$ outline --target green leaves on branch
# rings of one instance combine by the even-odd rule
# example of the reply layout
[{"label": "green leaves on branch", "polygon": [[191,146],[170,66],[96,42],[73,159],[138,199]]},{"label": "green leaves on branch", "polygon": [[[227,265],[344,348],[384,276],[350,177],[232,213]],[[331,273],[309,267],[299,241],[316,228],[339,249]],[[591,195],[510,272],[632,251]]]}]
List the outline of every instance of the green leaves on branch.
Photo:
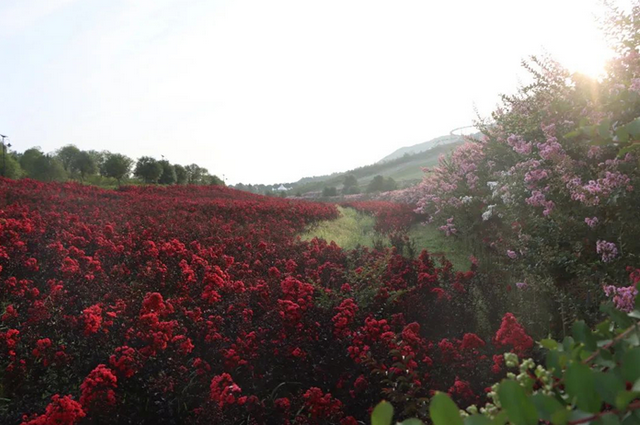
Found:
[{"label": "green leaves on branch", "polygon": [[[520,374],[507,374],[512,377],[493,387],[489,395],[493,403],[487,403],[479,412],[474,405],[467,409],[472,415],[460,410],[446,393],[437,393],[432,398],[428,409],[433,425],[536,425],[542,422],[558,425],[598,424],[603,425],[626,424],[639,424],[639,310],[627,314],[611,307],[601,309],[610,314],[610,319],[598,324],[593,331],[583,322],[576,322],[572,328],[572,337],[566,337],[561,343],[551,339],[540,340],[541,348],[547,350],[545,367],[535,364],[532,359],[523,360],[518,367]],[[372,425],[388,425],[392,424],[393,408],[389,403],[383,402],[376,407],[372,415]],[[511,365],[517,364],[514,354],[509,353]],[[406,420],[403,424],[412,425],[422,423]]]}]

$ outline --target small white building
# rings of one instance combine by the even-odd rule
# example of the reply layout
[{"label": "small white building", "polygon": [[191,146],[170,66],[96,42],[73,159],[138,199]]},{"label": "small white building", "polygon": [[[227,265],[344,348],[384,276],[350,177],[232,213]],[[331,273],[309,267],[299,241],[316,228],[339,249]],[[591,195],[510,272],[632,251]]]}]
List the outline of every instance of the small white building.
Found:
[{"label": "small white building", "polygon": [[286,187],[282,184],[277,188],[274,190],[279,191],[287,191],[291,189]]}]

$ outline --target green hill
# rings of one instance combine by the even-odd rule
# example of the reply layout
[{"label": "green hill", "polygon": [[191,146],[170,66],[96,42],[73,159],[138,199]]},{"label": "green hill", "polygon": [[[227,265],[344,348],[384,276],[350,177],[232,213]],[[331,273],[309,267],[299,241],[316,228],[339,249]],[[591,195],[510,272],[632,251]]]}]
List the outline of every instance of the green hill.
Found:
[{"label": "green hill", "polygon": [[463,143],[462,139],[444,144],[439,144],[422,152],[416,153],[405,153],[399,157],[339,173],[323,176],[302,179],[297,182],[286,185],[292,188],[290,192],[303,194],[322,191],[324,187],[335,187],[340,189],[346,176],[352,174],[358,179],[359,186],[363,191],[375,176],[391,177],[398,183],[399,187],[405,187],[418,182],[422,179],[423,173],[422,168],[437,165],[439,156],[450,153],[457,146]]}]

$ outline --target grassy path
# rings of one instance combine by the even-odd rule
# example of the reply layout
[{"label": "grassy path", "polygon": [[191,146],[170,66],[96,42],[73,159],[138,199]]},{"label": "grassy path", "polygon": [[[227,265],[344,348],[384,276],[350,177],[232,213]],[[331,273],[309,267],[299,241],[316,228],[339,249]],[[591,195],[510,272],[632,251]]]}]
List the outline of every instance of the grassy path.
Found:
[{"label": "grassy path", "polygon": [[[376,241],[381,242],[385,246],[391,246],[388,239],[374,231],[375,220],[372,216],[359,212],[352,208],[338,207],[341,216],[337,220],[324,221],[309,229],[301,235],[301,240],[310,240],[316,237],[329,241],[333,241],[344,249],[349,250],[361,246],[373,247]],[[407,233],[414,245],[417,253],[424,249],[433,254],[443,254],[451,262],[456,270],[469,270],[470,262],[465,250],[456,239],[446,237],[443,233],[432,227],[419,224],[414,224]]]}]

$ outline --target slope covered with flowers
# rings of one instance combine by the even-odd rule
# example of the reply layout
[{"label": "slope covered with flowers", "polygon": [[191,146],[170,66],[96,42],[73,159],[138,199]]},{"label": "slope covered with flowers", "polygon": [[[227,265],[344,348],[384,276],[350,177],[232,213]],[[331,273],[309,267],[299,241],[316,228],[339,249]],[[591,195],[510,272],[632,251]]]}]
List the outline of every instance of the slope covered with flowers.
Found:
[{"label": "slope covered with flowers", "polygon": [[493,329],[485,335],[474,334],[474,313],[468,308],[471,288],[477,284],[474,271],[455,273],[447,261],[436,264],[426,251],[415,259],[402,257],[393,250],[345,250],[321,240],[302,242],[295,235],[314,221],[336,218],[335,206],[257,196],[221,187],[128,187],[114,192],[73,184],[48,184],[4,179],[0,183],[0,422],[9,424],[82,423],[350,423],[367,418],[368,410],[382,398],[410,404],[407,415],[421,415],[425,406],[421,400],[436,390],[446,391],[462,403],[475,403],[502,368],[500,353],[506,350],[526,352],[532,348],[531,340],[514,317],[497,311],[490,321]]}]

